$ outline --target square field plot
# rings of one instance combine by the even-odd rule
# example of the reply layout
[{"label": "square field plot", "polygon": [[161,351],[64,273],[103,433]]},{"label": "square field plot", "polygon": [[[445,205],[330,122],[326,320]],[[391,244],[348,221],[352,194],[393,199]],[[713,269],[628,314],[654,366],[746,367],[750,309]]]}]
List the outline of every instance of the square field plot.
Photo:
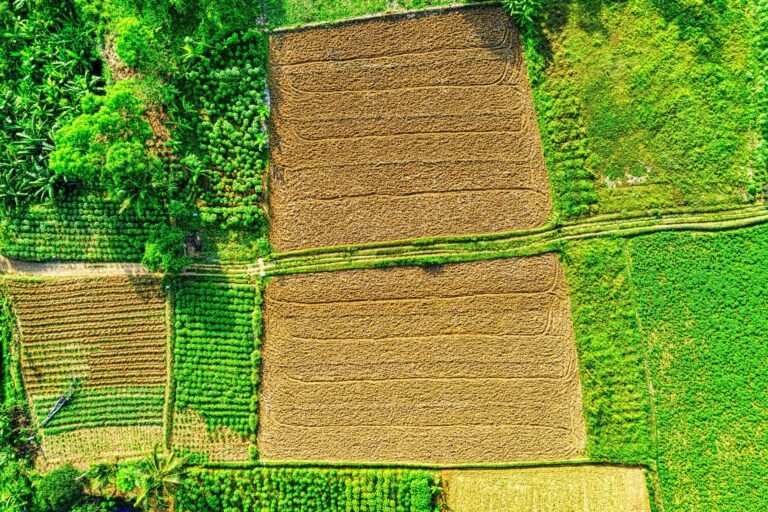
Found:
[{"label": "square field plot", "polygon": [[270,188],[271,242],[280,252],[303,248],[435,236],[512,231],[536,227],[544,223],[552,206],[531,94],[517,30],[500,7],[492,6],[395,16],[324,27],[274,33],[269,40],[272,106],[272,161]]},{"label": "square field plot", "polygon": [[402,268],[295,275],[276,277],[267,285],[259,448],[264,459],[281,460],[451,463],[506,462],[578,458],[584,454],[585,433],[576,356],[566,287],[559,261],[552,254],[537,257],[445,265],[434,269]]}]

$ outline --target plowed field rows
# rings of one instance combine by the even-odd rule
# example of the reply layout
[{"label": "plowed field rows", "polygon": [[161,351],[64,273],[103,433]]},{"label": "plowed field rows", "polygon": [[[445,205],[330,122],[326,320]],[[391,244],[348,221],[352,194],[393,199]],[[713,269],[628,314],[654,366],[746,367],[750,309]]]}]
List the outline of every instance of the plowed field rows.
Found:
[{"label": "plowed field rows", "polygon": [[[37,420],[42,421],[74,379],[79,379],[79,387],[72,400],[44,428],[43,451],[48,463],[55,461],[83,462],[120,453],[128,455],[144,450],[132,446],[138,443],[144,448],[150,440],[145,431],[162,431],[166,364],[165,299],[158,279],[151,276],[120,276],[80,279],[6,280],[21,335],[21,357],[23,380]],[[83,437],[94,440],[74,450],[65,446],[73,439]],[[121,433],[134,441],[123,443],[109,435],[100,433],[104,429]]]},{"label": "plowed field rows", "polygon": [[539,512],[650,512],[650,507],[643,470],[638,468],[583,466],[501,470],[459,471],[446,472],[443,476],[449,510],[453,512],[498,512],[502,511]]},{"label": "plowed field rows", "polygon": [[273,135],[271,194],[271,242],[281,251],[310,247],[454,234],[508,231],[535,227],[545,221],[550,209],[549,187],[518,33],[500,7],[476,7],[440,13],[424,13],[406,18],[394,17],[305,30],[273,33],[270,50]]},{"label": "plowed field rows", "polygon": [[562,459],[582,456],[586,441],[567,292],[559,261],[552,254],[539,257],[448,265],[430,270],[405,268],[281,276],[269,282],[266,293],[266,338],[264,349],[259,450],[266,459],[459,463]]}]

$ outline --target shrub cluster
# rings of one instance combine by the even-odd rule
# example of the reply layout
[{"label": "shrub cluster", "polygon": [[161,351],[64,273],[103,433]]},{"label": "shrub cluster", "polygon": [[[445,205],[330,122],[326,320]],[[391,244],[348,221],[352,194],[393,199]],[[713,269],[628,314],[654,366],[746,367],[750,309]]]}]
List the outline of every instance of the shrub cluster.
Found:
[{"label": "shrub cluster", "polygon": [[318,512],[430,512],[434,511],[437,488],[434,484],[436,478],[433,473],[422,471],[376,469],[361,469],[345,470],[310,468],[261,468],[252,470],[234,471],[204,471],[195,473],[182,484],[177,493],[177,509],[183,512],[287,511]]},{"label": "shrub cluster", "polygon": [[59,129],[55,135],[56,147],[50,155],[49,169],[55,175],[72,182],[104,190],[110,199],[120,203],[123,210],[130,206],[139,214],[164,206],[168,190],[165,168],[160,159],[149,151],[146,143],[153,135],[150,124],[142,117],[146,109],[136,93],[136,82],[124,81],[107,88],[105,96],[89,95],[84,97],[82,103],[83,113],[71,123]]},{"label": "shrub cluster", "polygon": [[205,418],[209,430],[227,427],[255,441],[258,401],[256,394],[259,362],[260,296],[254,286],[181,281],[176,292],[175,312],[174,373],[176,381],[176,408],[181,409],[190,407]]},{"label": "shrub cluster", "polygon": [[260,204],[262,199],[263,175],[268,156],[266,121],[269,110],[266,100],[267,35],[261,31],[253,30],[240,34],[234,34],[199,53],[191,53],[174,80],[178,95],[170,113],[177,125],[174,144],[179,157],[178,173],[188,180],[193,180],[201,185],[200,204],[207,212],[206,220],[216,220],[228,227],[258,228],[266,219]]}]

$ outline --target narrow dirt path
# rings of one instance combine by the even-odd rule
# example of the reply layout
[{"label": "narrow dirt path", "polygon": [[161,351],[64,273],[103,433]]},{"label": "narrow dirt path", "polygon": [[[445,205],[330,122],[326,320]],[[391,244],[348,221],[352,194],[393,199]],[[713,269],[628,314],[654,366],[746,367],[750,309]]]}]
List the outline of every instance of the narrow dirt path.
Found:
[{"label": "narrow dirt path", "polygon": [[91,263],[69,262],[29,262],[10,259],[0,256],[0,274],[15,275],[35,277],[80,277],[103,276],[138,275],[147,275],[152,273],[146,267],[137,263]]}]

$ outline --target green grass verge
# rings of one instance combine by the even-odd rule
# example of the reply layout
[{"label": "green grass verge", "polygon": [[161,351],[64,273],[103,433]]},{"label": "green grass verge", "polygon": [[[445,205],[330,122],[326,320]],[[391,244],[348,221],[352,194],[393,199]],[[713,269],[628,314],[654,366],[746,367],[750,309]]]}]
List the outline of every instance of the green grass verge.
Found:
[{"label": "green grass verge", "polygon": [[400,11],[404,10],[469,3],[473,3],[472,0],[265,0],[265,12],[270,25],[276,27],[296,26],[309,23],[331,21],[370,14]]},{"label": "green grass verge", "polygon": [[649,361],[658,430],[658,468],[665,512],[761,510],[764,506],[768,479],[768,468],[765,463],[768,441],[764,427],[768,422],[768,345],[765,340],[768,326],[768,228],[761,227],[729,233],[706,234],[666,233],[632,240],[631,252],[641,328],[650,348]]},{"label": "green grass verge", "polygon": [[[565,215],[645,210],[686,205],[737,204],[747,199],[754,159],[757,109],[752,97],[754,72],[752,11],[745,0],[694,3],[681,0],[628,0],[624,2],[570,0],[544,3],[541,31],[531,30],[526,39],[527,55],[550,177],[558,206]],[[597,199],[589,189],[588,178],[594,174]]]},{"label": "green grass verge", "polygon": [[639,331],[633,301],[628,258],[625,253],[626,239],[605,239],[568,244],[564,255],[577,346],[584,408],[588,437],[587,452],[591,460],[619,462],[631,464],[648,464],[653,454],[653,441],[649,392],[644,361],[645,353],[643,340]]}]

